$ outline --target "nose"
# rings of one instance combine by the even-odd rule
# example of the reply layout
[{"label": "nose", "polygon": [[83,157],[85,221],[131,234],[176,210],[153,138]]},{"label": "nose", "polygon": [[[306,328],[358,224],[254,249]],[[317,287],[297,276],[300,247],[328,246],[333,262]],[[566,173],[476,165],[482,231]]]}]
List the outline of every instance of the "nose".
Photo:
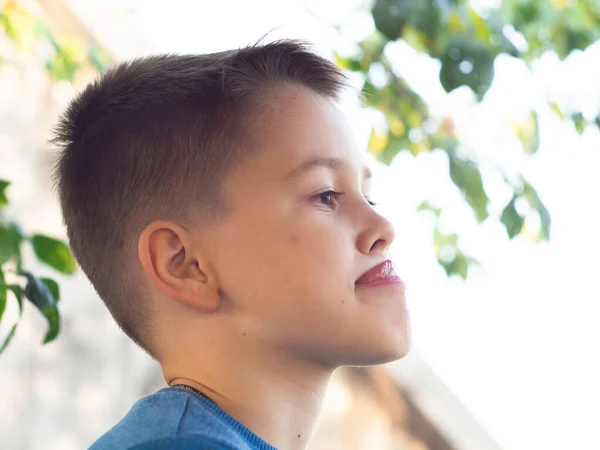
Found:
[{"label": "nose", "polygon": [[370,255],[380,253],[384,253],[392,243],[395,237],[395,230],[390,221],[375,211],[371,209],[368,219],[364,224],[364,228],[359,235],[357,241],[358,250],[365,255]]}]

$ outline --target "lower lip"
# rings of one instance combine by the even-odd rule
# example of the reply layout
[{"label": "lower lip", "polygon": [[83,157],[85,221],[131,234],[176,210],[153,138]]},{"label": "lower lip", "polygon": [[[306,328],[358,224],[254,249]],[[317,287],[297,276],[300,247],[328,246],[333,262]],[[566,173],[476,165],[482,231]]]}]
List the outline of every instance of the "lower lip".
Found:
[{"label": "lower lip", "polygon": [[401,284],[404,282],[398,277],[391,277],[389,278],[384,278],[362,283],[356,283],[358,287],[359,286],[367,286],[384,285]]}]

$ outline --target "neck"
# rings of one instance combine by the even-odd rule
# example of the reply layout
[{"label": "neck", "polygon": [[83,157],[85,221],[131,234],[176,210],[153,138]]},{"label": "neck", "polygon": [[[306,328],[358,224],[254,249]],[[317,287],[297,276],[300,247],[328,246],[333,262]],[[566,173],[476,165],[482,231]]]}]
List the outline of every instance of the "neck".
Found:
[{"label": "neck", "polygon": [[239,347],[232,345],[227,348],[211,346],[210,350],[205,349],[200,356],[198,350],[180,351],[180,355],[197,355],[196,357],[188,357],[162,362],[164,376],[169,385],[181,383],[195,388],[206,395],[225,411],[268,443],[280,449],[291,450],[301,450],[307,447],[317,421],[330,378],[334,370],[303,362],[293,361],[288,357],[245,347],[243,352],[231,350]]}]

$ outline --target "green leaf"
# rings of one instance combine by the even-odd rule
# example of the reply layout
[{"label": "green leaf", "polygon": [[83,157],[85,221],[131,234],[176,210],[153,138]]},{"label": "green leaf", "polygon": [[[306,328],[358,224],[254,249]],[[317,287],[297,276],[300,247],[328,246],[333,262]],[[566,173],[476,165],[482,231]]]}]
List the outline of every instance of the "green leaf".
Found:
[{"label": "green leaf", "polygon": [[505,227],[507,231],[509,238],[511,239],[520,233],[523,227],[524,223],[524,218],[519,215],[515,208],[515,203],[518,197],[515,195],[512,199],[507,205],[504,209],[501,216],[501,222]]},{"label": "green leaf", "polygon": [[0,207],[3,207],[8,205],[8,199],[6,195],[6,189],[10,184],[10,182],[5,180],[0,179]]},{"label": "green leaf", "polygon": [[7,298],[7,287],[5,283],[4,273],[3,272],[1,268],[0,269],[0,322],[1,324],[2,317],[5,310]]},{"label": "green leaf", "polygon": [[29,299],[42,313],[44,310],[55,306],[54,297],[49,287],[38,277],[28,272],[24,272],[23,275],[27,278],[27,282],[24,293],[25,297]]},{"label": "green leaf", "polygon": [[27,239],[27,238],[20,225],[16,222],[9,222],[9,227],[14,230],[14,231],[19,237],[22,242],[24,240]]},{"label": "green leaf", "polygon": [[427,202],[423,202],[418,206],[417,211],[421,212],[422,211],[427,211],[431,212],[436,216],[434,217],[439,218],[441,214],[441,209],[439,208],[435,208],[430,204]]},{"label": "green leaf", "polygon": [[34,44],[36,21],[34,17],[27,11],[23,9],[17,3],[19,2],[7,2],[7,4],[3,5],[3,13],[1,19],[2,24],[7,34],[13,41],[17,45],[22,48],[31,49]]},{"label": "green leaf", "polygon": [[492,30],[489,23],[472,8],[467,5],[466,10],[468,15],[471,21],[475,38],[479,41],[486,43],[490,41],[492,34]]},{"label": "green leaf", "polygon": [[101,47],[94,43],[88,43],[87,48],[88,55],[89,59],[99,73],[103,73],[111,63],[111,58],[109,54]]},{"label": "green leaf", "polygon": [[529,183],[525,183],[524,187],[523,194],[528,201],[531,207],[536,210],[539,216],[541,224],[540,238],[544,240],[549,240],[550,236],[551,226],[551,218],[550,214],[548,210],[540,198],[537,192]]},{"label": "green leaf", "polygon": [[20,243],[22,239],[19,233],[20,228],[15,227],[14,224],[10,224],[6,225],[0,224],[0,266],[12,259],[19,261],[21,260],[20,251]]},{"label": "green leaf", "polygon": [[59,314],[53,294],[48,286],[39,278],[28,272],[23,273],[28,281],[25,290],[25,295],[38,309],[48,321],[49,328],[44,339],[43,344],[52,341],[58,334],[60,330],[60,319]]},{"label": "green leaf", "polygon": [[521,56],[521,52],[513,43],[510,39],[509,39],[500,31],[497,36],[500,42],[500,51],[506,53],[511,56],[517,58]]},{"label": "green leaf", "polygon": [[23,291],[20,285],[9,285],[7,286],[8,290],[12,291],[18,303],[19,309],[19,313],[20,317],[22,315],[23,307],[22,298],[23,300]]},{"label": "green leaf", "polygon": [[559,105],[556,103],[552,103],[548,105],[558,116],[560,119],[564,119],[565,115],[564,114],[561,110]]},{"label": "green leaf", "polygon": [[574,50],[585,50],[588,46],[594,42],[594,38],[592,34],[587,30],[583,29],[572,29],[568,28],[565,30],[566,36],[566,42],[567,54]]},{"label": "green leaf", "polygon": [[388,40],[382,33],[377,30],[375,30],[372,34],[367,37],[361,42],[358,44],[364,53],[369,55],[373,58],[380,59],[382,53],[384,49],[388,42]]},{"label": "green leaf", "polygon": [[73,274],[77,268],[76,263],[68,247],[64,242],[43,235],[35,234],[31,240],[35,253],[39,260],[47,264],[63,274]]},{"label": "green leaf", "polygon": [[539,127],[538,116],[536,112],[532,111],[531,115],[524,123],[520,124],[515,127],[515,133],[522,143],[523,149],[526,153],[535,154],[539,149]]},{"label": "green leaf", "polygon": [[406,25],[403,30],[402,35],[402,40],[411,46],[417,51],[427,53],[430,45],[430,41],[428,37],[425,33],[418,29],[410,25]]},{"label": "green leaf", "polygon": [[[468,272],[469,264],[471,260],[462,253],[457,247],[458,235],[455,233],[446,234],[441,232],[436,225],[433,238],[437,261],[445,269],[447,276],[455,275],[459,275],[465,280]],[[444,252],[447,248],[451,252]]]},{"label": "green leaf", "polygon": [[405,24],[407,23],[410,6],[413,0],[377,0],[374,5],[371,11],[376,29],[389,39],[394,40],[398,39]]},{"label": "green leaf", "polygon": [[343,69],[356,72],[361,71],[361,59],[356,57],[343,57],[336,53],[335,56],[335,61],[337,65]]},{"label": "green leaf", "polygon": [[489,199],[483,188],[482,178],[479,170],[475,162],[459,158],[454,151],[448,151],[449,161],[449,171],[451,179],[460,190],[468,203],[472,208],[478,221],[481,223],[488,217],[487,207],[489,202]]},{"label": "green leaf", "polygon": [[48,278],[41,278],[41,280],[48,288],[52,294],[55,303],[57,303],[60,299],[60,291],[59,286],[55,280]]},{"label": "green leaf", "polygon": [[388,140],[387,144],[383,150],[376,155],[378,159],[386,165],[390,165],[393,160],[400,151],[408,149],[411,143],[406,135],[398,136],[391,133],[388,136]]},{"label": "green leaf", "polygon": [[540,10],[537,4],[537,0],[523,0],[519,1],[516,1],[514,11],[516,16],[515,19],[515,26],[518,27],[537,22],[541,15]]},{"label": "green leaf", "polygon": [[548,210],[541,200],[537,196],[536,200],[537,210],[540,217],[542,226],[542,230],[541,237],[545,240],[549,240],[550,236],[551,224],[551,218],[550,214]]},{"label": "green leaf", "polygon": [[361,95],[363,98],[367,106],[376,107],[381,100],[382,96],[378,89],[368,80],[365,80],[361,91]]},{"label": "green leaf", "polygon": [[481,100],[491,85],[494,77],[494,56],[484,44],[473,40],[464,36],[460,36],[450,38],[447,49],[441,60],[442,64],[439,77],[442,85],[447,92],[450,92],[456,88],[464,85],[470,87]]},{"label": "green leaf", "polygon": [[576,130],[580,135],[584,131],[587,125],[587,122],[581,112],[580,112],[573,114],[571,117],[575,125]]},{"label": "green leaf", "polygon": [[465,281],[468,274],[469,266],[469,260],[466,256],[459,252],[457,252],[453,260],[449,261],[444,261],[438,260],[444,269],[448,276],[456,275],[460,276]]},{"label": "green leaf", "polygon": [[435,0],[423,0],[413,1],[415,0],[409,2],[410,5],[408,23],[413,27],[423,33],[429,39],[435,39],[438,35],[441,23],[440,8],[435,4]]},{"label": "green leaf", "polygon": [[47,69],[53,79],[57,81],[64,80],[73,83],[77,72],[80,67],[80,63],[71,59],[63,50],[56,53],[54,58],[46,64]]},{"label": "green leaf", "polygon": [[58,335],[60,331],[60,317],[59,313],[58,308],[54,307],[44,312],[44,316],[45,316],[49,323],[49,328],[43,340],[43,344],[49,343],[55,339]]},{"label": "green leaf", "polygon": [[18,323],[15,323],[11,328],[8,334],[0,347],[0,355],[4,351],[12,340],[15,334],[15,333]]},{"label": "green leaf", "polygon": [[454,253],[450,259],[444,259],[438,250],[437,256],[438,262],[443,268],[448,276],[456,275],[460,276],[464,281],[467,277],[470,267],[475,266],[480,266],[480,263],[475,259],[463,253],[456,244],[456,234],[451,234],[449,235],[441,235],[442,239],[445,237],[447,242],[443,246],[451,247],[454,251]]},{"label": "green leaf", "polygon": [[369,139],[368,146],[368,151],[377,157],[378,157],[381,152],[385,149],[389,141],[388,134],[380,133],[373,128]]},{"label": "green leaf", "polygon": [[436,251],[439,255],[439,251],[442,247],[447,245],[452,246],[457,246],[458,235],[456,233],[446,234],[440,232],[437,226],[434,231],[434,243]]}]

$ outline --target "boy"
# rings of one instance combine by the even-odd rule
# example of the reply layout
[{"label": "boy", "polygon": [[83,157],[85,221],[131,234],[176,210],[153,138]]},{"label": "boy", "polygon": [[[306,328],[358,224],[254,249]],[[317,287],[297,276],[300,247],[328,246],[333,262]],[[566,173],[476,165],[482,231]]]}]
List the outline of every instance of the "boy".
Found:
[{"label": "boy", "polygon": [[341,71],[300,42],[285,40],[226,52],[193,56],[165,55],[134,60],[110,70],[75,99],[58,126],[54,142],[60,146],[54,174],[70,242],[78,261],[122,330],[161,364],[168,387],[138,401],[122,420],[90,447],[94,450],[144,448],[306,449],[331,375],[339,367],[381,364],[404,357],[409,351],[410,332],[403,285],[393,270],[386,252],[395,235],[391,224],[376,212],[369,197],[369,172],[335,103],[346,83]]}]

